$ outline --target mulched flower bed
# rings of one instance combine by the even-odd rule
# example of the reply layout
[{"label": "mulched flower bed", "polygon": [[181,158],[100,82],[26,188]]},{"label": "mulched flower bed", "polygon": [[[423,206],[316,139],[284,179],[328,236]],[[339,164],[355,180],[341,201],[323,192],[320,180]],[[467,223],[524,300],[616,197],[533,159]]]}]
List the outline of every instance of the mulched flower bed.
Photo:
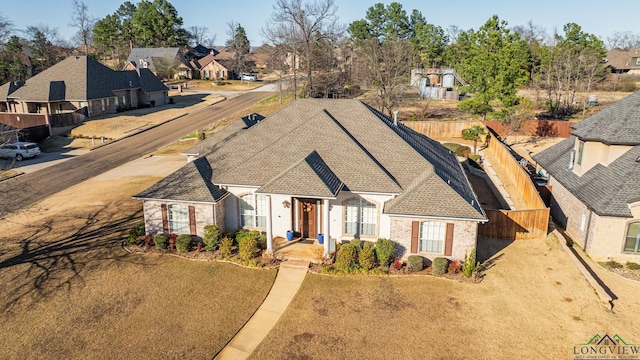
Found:
[{"label": "mulched flower bed", "polygon": [[[473,277],[469,278],[465,277],[462,273],[452,274],[454,273],[448,273],[441,275],[437,275],[433,274],[433,268],[430,266],[420,271],[412,272],[408,272],[406,265],[403,265],[400,269],[396,269],[394,266],[384,267],[376,267],[370,275],[379,276],[428,276],[453,280],[461,282],[472,283],[479,283],[482,277],[478,277],[477,280]],[[310,267],[310,272],[318,274],[338,276],[369,275],[365,272],[343,273],[338,272],[334,273],[328,273],[322,269],[328,266],[333,268],[332,264],[313,263]]]},{"label": "mulched flower bed", "polygon": [[607,270],[626,278],[637,281],[640,281],[640,270],[632,270],[625,267],[623,268],[609,268],[605,266],[602,266]]},{"label": "mulched flower bed", "polygon": [[220,255],[219,251],[206,251],[203,249],[199,251],[193,249],[187,252],[178,252],[177,250],[163,249],[159,249],[154,245],[131,245],[124,243],[123,248],[130,253],[136,253],[143,254],[147,253],[154,254],[168,254],[178,256],[189,260],[210,261],[219,261],[231,263],[247,267],[256,267],[270,269],[278,267],[281,262],[282,261],[271,256],[260,256],[253,259],[250,261],[263,266],[248,266],[249,261],[245,261],[238,258],[236,254],[232,255],[230,258],[226,258]]}]

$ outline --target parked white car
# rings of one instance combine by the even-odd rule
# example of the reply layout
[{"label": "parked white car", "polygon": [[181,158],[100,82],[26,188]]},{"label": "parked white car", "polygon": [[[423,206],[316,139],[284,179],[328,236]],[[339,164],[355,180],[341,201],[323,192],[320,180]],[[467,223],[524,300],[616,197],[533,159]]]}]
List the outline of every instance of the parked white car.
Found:
[{"label": "parked white car", "polygon": [[11,143],[0,146],[0,157],[9,158],[21,161],[26,158],[30,158],[38,155],[42,152],[39,147],[36,143],[28,142],[14,142],[16,143]]},{"label": "parked white car", "polygon": [[240,77],[242,79],[240,80],[249,81],[257,81],[257,76],[253,74],[249,73],[242,73]]}]

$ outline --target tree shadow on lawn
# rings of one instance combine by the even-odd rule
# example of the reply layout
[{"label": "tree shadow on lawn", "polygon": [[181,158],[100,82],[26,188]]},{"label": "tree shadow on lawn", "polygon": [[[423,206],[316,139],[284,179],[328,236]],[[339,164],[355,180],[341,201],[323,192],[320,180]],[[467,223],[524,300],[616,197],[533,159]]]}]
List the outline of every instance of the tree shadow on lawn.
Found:
[{"label": "tree shadow on lawn", "polygon": [[52,230],[64,220],[59,217],[51,218],[37,226],[28,225],[30,234],[18,242],[20,249],[19,253],[4,259],[3,258],[9,251],[0,252],[0,270],[5,274],[11,274],[10,269],[14,270],[11,278],[3,281],[5,289],[4,304],[0,304],[4,312],[12,311],[20,305],[34,303],[62,289],[69,291],[75,288],[84,286],[84,277],[87,271],[106,266],[112,266],[116,262],[129,262],[133,260],[123,251],[117,251],[130,228],[141,219],[141,211],[126,215],[122,213],[105,214],[106,205],[99,209],[74,219],[84,221],[76,230],[60,239],[50,240],[46,238],[54,235]]}]

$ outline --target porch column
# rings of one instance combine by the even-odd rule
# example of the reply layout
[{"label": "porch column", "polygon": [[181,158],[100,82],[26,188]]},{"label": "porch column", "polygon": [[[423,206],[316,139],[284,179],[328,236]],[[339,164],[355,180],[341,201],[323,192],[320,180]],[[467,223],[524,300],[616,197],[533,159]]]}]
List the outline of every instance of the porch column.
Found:
[{"label": "porch column", "polygon": [[267,215],[266,231],[267,243],[267,253],[269,254],[273,254],[273,245],[272,222],[272,210],[271,197],[270,195],[266,195],[267,205],[267,210],[268,208]]},{"label": "porch column", "polygon": [[330,208],[329,199],[323,199],[323,230],[325,239],[324,242],[324,257],[327,258],[330,256],[330,244],[331,240],[330,231],[330,217],[329,219]]}]

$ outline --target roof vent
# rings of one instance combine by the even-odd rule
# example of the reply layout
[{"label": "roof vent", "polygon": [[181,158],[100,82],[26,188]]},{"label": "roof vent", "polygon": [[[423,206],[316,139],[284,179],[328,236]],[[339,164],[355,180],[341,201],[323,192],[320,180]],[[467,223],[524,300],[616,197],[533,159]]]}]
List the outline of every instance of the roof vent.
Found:
[{"label": "roof vent", "polygon": [[640,155],[635,161],[639,163],[640,163]]},{"label": "roof vent", "polygon": [[394,118],[394,126],[397,126],[398,122],[397,124],[398,118],[397,120],[398,112],[399,111],[395,111],[393,112]]}]

